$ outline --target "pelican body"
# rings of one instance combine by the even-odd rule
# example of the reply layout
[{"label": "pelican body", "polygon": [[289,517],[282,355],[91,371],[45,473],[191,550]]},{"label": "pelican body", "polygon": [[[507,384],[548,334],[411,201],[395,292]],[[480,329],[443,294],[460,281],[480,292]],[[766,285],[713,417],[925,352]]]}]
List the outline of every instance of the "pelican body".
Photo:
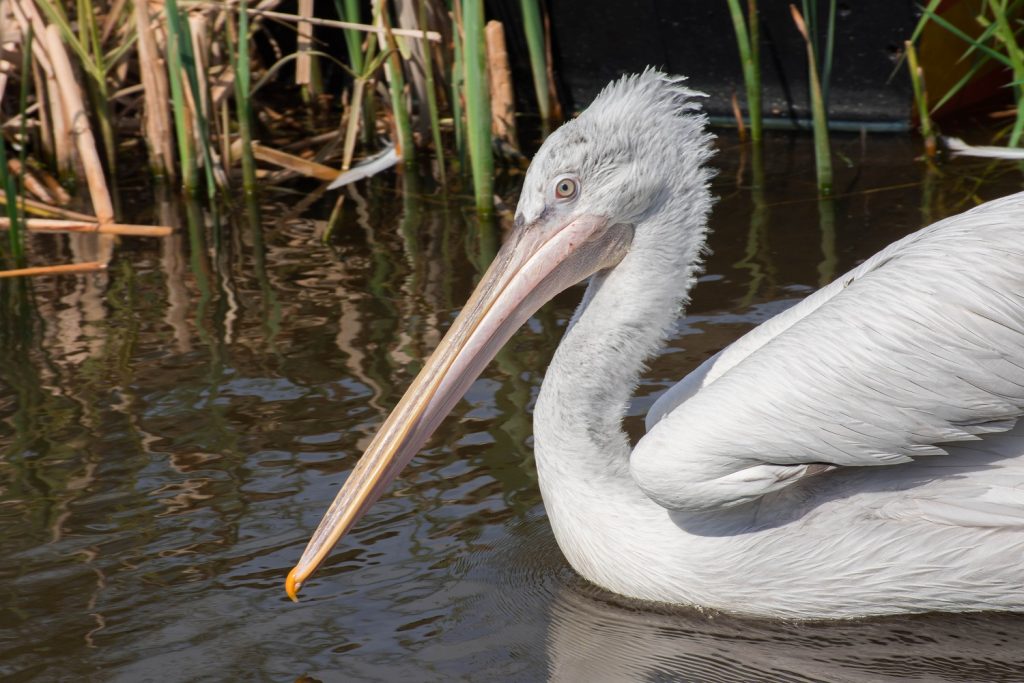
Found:
[{"label": "pelican body", "polygon": [[697,97],[680,79],[649,70],[611,83],[585,112],[549,137],[529,167],[517,210],[514,231],[446,336],[373,441],[331,506],[286,583],[291,596],[417,451],[510,335],[553,294],[589,277],[589,285],[545,376],[534,414],[535,457],[544,504],[558,544],[576,571],[601,587],[634,598],[772,617],[846,618],[889,613],[1024,609],[1024,428],[1015,426],[1024,409],[1024,193],[991,202],[905,237],[710,358],[657,400],[647,418],[647,433],[632,450],[621,421],[646,360],[660,348],[682,311],[699,267],[712,200],[709,192],[711,141]]}]

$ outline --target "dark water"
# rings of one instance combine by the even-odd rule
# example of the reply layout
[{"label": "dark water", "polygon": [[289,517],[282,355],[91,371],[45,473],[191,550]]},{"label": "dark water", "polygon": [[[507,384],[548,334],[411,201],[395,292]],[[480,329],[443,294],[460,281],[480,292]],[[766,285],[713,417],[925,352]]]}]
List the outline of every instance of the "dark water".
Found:
[{"label": "dark water", "polygon": [[[294,605],[284,596],[283,579],[346,473],[453,317],[500,238],[458,203],[400,193],[392,176],[348,196],[330,239],[322,245],[335,197],[308,202],[303,192],[270,192],[258,224],[240,213],[217,218],[194,207],[159,202],[135,218],[176,225],[179,235],[163,242],[125,241],[105,275],[35,280],[22,297],[6,283],[0,339],[0,676],[7,680],[627,681],[632,680],[1024,680],[1024,618],[1011,615],[927,616],[832,624],[788,624],[631,604],[588,585],[567,567],[546,524],[531,460],[531,409],[547,362],[582,289],[568,291],[542,310],[489,368],[397,484],[344,542]],[[1018,167],[957,161],[931,172],[913,158],[917,148],[907,138],[842,139],[837,199],[827,204],[814,200],[812,157],[805,141],[779,137],[766,148],[764,193],[749,190],[749,164],[728,139],[722,139],[711,254],[687,319],[646,377],[627,421],[631,434],[642,433],[642,414],[661,391],[731,340],[902,235],[928,222],[1021,187]],[[40,236],[33,244],[41,258],[63,261],[105,245]]]}]

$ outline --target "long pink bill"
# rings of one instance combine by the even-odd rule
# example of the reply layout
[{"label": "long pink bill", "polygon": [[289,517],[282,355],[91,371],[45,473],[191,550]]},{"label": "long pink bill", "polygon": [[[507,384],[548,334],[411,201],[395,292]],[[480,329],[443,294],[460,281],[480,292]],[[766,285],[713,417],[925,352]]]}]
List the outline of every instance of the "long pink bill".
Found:
[{"label": "long pink bill", "polygon": [[500,251],[459,316],[368,447],[322,519],[296,566],[288,573],[285,590],[294,601],[304,581],[316,570],[336,543],[349,531],[417,452],[511,335],[541,306],[558,293],[598,271],[613,266],[624,256],[634,235],[630,226],[613,224],[598,216],[582,215],[556,222],[538,223],[518,228]]}]

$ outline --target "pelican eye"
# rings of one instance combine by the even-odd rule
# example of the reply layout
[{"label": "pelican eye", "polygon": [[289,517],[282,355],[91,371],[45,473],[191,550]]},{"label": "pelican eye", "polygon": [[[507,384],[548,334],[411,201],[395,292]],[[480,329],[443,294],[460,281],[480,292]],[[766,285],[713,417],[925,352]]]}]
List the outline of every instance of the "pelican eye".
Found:
[{"label": "pelican eye", "polygon": [[579,184],[577,180],[571,177],[564,176],[556,180],[554,188],[555,198],[563,201],[575,198],[579,190]]}]

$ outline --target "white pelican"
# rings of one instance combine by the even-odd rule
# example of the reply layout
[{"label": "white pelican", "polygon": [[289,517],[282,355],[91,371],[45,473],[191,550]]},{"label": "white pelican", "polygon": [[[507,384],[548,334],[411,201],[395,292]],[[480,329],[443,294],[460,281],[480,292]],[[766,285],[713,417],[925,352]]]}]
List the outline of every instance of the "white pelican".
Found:
[{"label": "white pelican", "polygon": [[696,98],[678,79],[651,70],[611,83],[585,112],[547,138],[528,170],[512,234],[440,345],[383,426],[333,502],[286,584],[291,596],[408,462],[509,336],[555,293],[589,277],[589,287],[546,373],[534,414],[535,456],[544,504],[558,543],[574,570],[603,588],[631,597],[756,615],[795,618],[841,618],[903,612],[1024,609],[1024,429],[1014,427],[1024,408],[1024,193],[1002,198],[909,235],[710,358],[659,399],[647,417],[647,433],[632,450],[620,423],[641,371],[676,322],[699,267],[712,200],[708,186],[712,139]]}]

